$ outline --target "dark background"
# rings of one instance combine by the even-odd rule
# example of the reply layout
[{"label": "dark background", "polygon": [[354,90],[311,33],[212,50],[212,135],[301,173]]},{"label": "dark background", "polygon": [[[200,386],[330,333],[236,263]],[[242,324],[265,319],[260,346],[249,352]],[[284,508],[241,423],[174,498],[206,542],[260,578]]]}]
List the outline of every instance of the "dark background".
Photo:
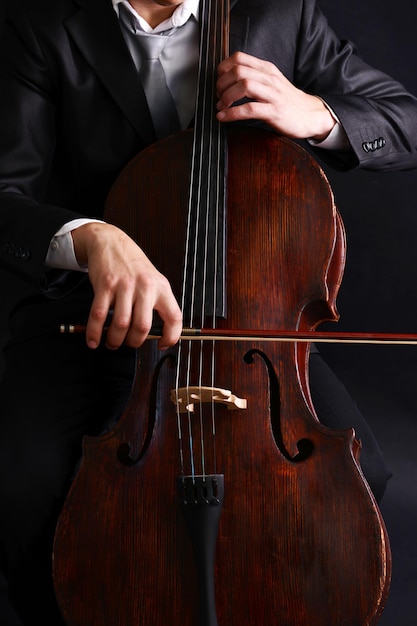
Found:
[{"label": "dark background", "polygon": [[[338,300],[341,319],[337,326],[340,330],[398,332],[417,332],[416,314],[417,310],[417,171],[389,173],[385,174],[359,171],[340,175],[325,167],[347,230],[348,256],[344,279]],[[416,454],[417,422],[417,347],[379,346],[326,346],[320,349],[333,368],[343,380],[370,423],[379,441],[393,475],[382,503],[381,508],[389,533],[393,557],[393,580],[386,608],[379,623],[383,626],[415,626],[417,611],[417,463]],[[399,80],[412,92],[417,95],[417,38],[415,34],[415,0],[319,0],[319,4],[340,37],[354,40],[362,57]],[[0,31],[4,1],[0,0]]]},{"label": "dark background", "polygon": [[[337,174],[326,168],[347,231],[348,247],[347,264],[338,303],[341,319],[337,325],[340,330],[395,332],[417,332],[417,239],[417,171],[399,172],[382,174],[363,171]],[[346,385],[374,430],[393,475],[381,504],[381,508],[390,537],[393,561],[393,576],[390,595],[380,623],[385,626],[411,626],[416,624],[417,606],[417,445],[417,346],[321,346],[321,352]],[[401,81],[412,93],[417,94],[417,42],[415,27],[415,0],[318,0],[331,25],[340,37],[353,40],[363,58]]]}]

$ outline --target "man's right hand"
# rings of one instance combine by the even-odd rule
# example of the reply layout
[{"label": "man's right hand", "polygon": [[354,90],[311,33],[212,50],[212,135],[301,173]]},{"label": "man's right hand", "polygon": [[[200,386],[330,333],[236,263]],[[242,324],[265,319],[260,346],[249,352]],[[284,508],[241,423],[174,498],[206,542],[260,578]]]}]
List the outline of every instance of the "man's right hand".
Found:
[{"label": "man's right hand", "polygon": [[118,228],[110,224],[93,222],[81,226],[71,232],[77,261],[82,265],[88,266],[89,278],[94,290],[94,296],[87,325],[86,334],[87,343],[90,348],[97,347],[101,339],[104,325],[110,310],[113,311],[112,320],[106,334],[106,346],[111,349],[116,349],[123,344],[133,347],[139,347],[145,340],[151,328],[154,310],[157,311],[163,323],[162,334],[158,344],[159,349],[165,349],[177,343],[181,334],[182,326],[182,314],[168,281],[153,265],[141,249],[128,235]]}]

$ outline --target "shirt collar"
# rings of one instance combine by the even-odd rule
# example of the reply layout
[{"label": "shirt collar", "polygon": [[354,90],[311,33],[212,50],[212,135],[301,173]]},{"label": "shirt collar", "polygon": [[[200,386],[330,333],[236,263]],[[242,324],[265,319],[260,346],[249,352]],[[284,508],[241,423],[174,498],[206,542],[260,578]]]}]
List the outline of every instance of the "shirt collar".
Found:
[{"label": "shirt collar", "polygon": [[186,23],[191,16],[192,15],[198,21],[199,14],[198,13],[200,0],[184,0],[175,10],[172,16],[157,26],[153,30],[149,25],[135,10],[127,0],[112,0],[113,7],[118,15],[118,6],[121,2],[130,10],[137,20],[141,28],[146,32],[153,32],[155,33],[171,29],[172,28],[179,27]]}]

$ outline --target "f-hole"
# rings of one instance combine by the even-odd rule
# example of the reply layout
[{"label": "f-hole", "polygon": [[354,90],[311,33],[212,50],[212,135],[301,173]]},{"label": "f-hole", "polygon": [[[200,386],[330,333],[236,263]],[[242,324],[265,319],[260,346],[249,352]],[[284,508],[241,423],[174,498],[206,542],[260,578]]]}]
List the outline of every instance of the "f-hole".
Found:
[{"label": "f-hole", "polygon": [[296,444],[298,453],[293,456],[289,453],[285,446],[282,432],[281,415],[281,398],[280,383],[273,365],[265,353],[257,349],[252,349],[244,355],[244,362],[251,365],[254,361],[254,354],[258,355],[263,361],[267,370],[269,381],[270,407],[271,415],[271,424],[275,442],[282,455],[288,460],[294,463],[299,463],[304,461],[311,456],[314,448],[313,442],[307,438],[300,439]]},{"label": "f-hole", "polygon": [[117,459],[122,465],[131,466],[136,465],[144,455],[150,443],[153,433],[155,425],[157,410],[157,406],[158,384],[162,367],[167,363],[170,368],[175,368],[177,360],[175,354],[169,352],[160,359],[156,366],[154,374],[151,381],[149,396],[149,408],[146,431],[140,451],[139,455],[132,455],[132,449],[137,449],[138,443],[133,444],[129,442],[122,442],[118,447],[116,453]]}]

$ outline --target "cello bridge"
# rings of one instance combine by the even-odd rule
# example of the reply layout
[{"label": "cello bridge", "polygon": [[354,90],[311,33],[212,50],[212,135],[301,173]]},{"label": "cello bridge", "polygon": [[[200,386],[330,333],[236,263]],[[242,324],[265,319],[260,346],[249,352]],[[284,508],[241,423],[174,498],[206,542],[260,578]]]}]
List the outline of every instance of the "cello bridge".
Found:
[{"label": "cello bridge", "polygon": [[215,387],[201,386],[190,386],[172,390],[170,396],[171,400],[176,406],[179,413],[194,412],[195,404],[212,403],[218,403],[226,405],[228,409],[234,410],[247,408],[247,401],[234,395],[230,390]]}]

